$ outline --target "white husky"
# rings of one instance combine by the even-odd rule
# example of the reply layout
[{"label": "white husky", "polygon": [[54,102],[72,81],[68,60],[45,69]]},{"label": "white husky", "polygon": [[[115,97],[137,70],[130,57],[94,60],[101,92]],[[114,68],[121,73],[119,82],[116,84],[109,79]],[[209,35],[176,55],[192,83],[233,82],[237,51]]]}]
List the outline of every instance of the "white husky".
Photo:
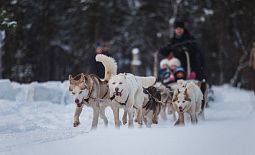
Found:
[{"label": "white husky", "polygon": [[180,80],[176,83],[178,83],[178,87],[175,89],[172,102],[175,110],[177,111],[178,115],[178,119],[175,124],[175,125],[184,124],[184,114],[185,112],[189,114],[190,114],[192,124],[198,123],[197,122],[197,117],[198,113],[200,113],[202,109],[201,108],[201,103],[203,99],[203,95],[199,87],[192,81],[187,82],[182,80]]},{"label": "white husky", "polygon": [[122,120],[125,125],[127,121],[126,115],[128,114],[129,118],[128,125],[129,127],[133,127],[133,123],[134,111],[135,108],[137,111],[137,120],[139,124],[142,124],[142,111],[144,99],[143,88],[147,88],[155,83],[156,79],[155,77],[141,77],[135,76],[132,74],[121,73],[119,74],[111,77],[109,81],[110,96],[111,96],[114,106],[113,106],[115,125],[117,127],[119,127],[119,108],[124,108],[124,114]]}]

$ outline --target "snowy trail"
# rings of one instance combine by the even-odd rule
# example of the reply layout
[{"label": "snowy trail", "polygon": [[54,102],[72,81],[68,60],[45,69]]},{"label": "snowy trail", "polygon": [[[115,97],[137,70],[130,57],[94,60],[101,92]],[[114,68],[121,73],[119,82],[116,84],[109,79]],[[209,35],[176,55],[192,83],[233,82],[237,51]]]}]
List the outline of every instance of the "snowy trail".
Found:
[{"label": "snowy trail", "polygon": [[72,118],[74,110],[74,105],[70,104],[69,105],[53,104],[49,102],[35,102],[29,103],[0,100],[0,154],[13,155],[18,155],[22,154],[26,155],[63,154],[61,155],[80,154],[104,154],[108,155],[123,154],[121,155],[130,154],[134,155],[147,154],[145,155],[156,154],[164,155],[173,154],[194,154],[198,155],[211,154],[251,155],[255,155],[255,149],[254,145],[255,141],[255,97],[252,92],[237,89],[227,86],[222,86],[218,87],[214,87],[215,95],[215,101],[211,103],[209,108],[205,111],[206,117],[206,121],[200,121],[197,125],[193,126],[188,122],[185,127],[173,127],[173,122],[170,115],[166,122],[160,121],[158,125],[153,125],[151,129],[145,128],[146,127],[130,129],[123,125],[120,130],[114,129],[112,114],[111,110],[107,108],[107,115],[109,119],[109,127],[104,129],[102,120],[100,120],[98,130],[90,132],[88,132],[91,125],[92,113],[92,109],[85,109],[81,116],[81,125],[77,128],[72,127]]}]

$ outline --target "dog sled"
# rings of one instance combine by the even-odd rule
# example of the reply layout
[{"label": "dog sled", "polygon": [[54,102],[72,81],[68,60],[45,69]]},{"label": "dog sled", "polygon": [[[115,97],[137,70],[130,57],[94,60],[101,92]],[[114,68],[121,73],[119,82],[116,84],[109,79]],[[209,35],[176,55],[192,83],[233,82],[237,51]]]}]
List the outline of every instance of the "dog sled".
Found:
[{"label": "dog sled", "polygon": [[[197,73],[191,72],[190,57],[188,52],[186,50],[185,52],[187,63],[186,69],[185,71],[184,67],[178,65],[178,63],[174,63],[176,64],[170,62],[170,64],[174,64],[175,65],[175,69],[171,68],[171,66],[163,67],[159,70],[159,74],[158,78],[160,82],[161,83],[165,86],[172,91],[177,87],[177,82],[178,80],[193,81],[200,86],[200,88],[204,96],[204,102],[214,101],[214,96],[213,98],[214,93],[210,86],[205,80],[199,81],[195,79]],[[208,106],[208,103],[206,103],[204,104]],[[159,65],[162,66],[162,64]]]}]

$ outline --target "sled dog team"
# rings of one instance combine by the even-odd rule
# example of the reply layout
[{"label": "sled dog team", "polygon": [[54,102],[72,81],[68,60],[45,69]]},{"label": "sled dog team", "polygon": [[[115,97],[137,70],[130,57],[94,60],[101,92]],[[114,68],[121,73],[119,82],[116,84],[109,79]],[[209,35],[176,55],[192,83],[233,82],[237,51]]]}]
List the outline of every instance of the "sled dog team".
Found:
[{"label": "sled dog team", "polygon": [[[72,96],[76,106],[74,117],[73,126],[76,127],[80,124],[79,118],[84,106],[92,107],[93,111],[92,129],[96,129],[97,127],[99,117],[104,120],[105,127],[109,124],[105,112],[105,108],[109,106],[112,110],[116,129],[120,127],[121,123],[124,125],[128,122],[128,127],[133,127],[136,121],[141,127],[143,123],[148,127],[151,127],[152,123],[157,124],[158,122],[158,117],[161,112],[162,119],[166,119],[166,109],[168,109],[168,113],[172,113],[175,121],[176,119],[175,125],[184,125],[184,113],[190,114],[191,123],[197,123],[198,115],[200,115],[204,118],[204,106],[202,101],[203,99],[203,95],[199,87],[199,85],[192,81],[179,80],[172,92],[162,84],[156,82],[156,78],[152,76],[146,77],[135,76],[135,75],[128,73],[121,73],[117,74],[117,66],[116,61],[112,58],[102,54],[98,54],[95,59],[103,64],[105,69],[105,76],[103,80],[95,75],[91,74],[90,75],[81,73],[75,76],[69,75],[69,91]],[[120,108],[124,109],[124,113],[122,117],[122,122],[119,118],[119,110]],[[177,112],[178,116],[177,121],[175,113]]]}]

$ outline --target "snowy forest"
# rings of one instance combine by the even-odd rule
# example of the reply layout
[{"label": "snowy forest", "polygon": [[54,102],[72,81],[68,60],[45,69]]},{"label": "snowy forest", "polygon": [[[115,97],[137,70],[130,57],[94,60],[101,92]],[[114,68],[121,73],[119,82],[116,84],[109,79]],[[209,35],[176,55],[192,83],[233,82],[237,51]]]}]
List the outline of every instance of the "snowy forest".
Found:
[{"label": "snowy forest", "polygon": [[1,31],[0,36],[0,78],[4,78],[23,83],[28,83],[34,81],[68,80],[68,74],[74,74],[82,72],[87,73],[89,65],[89,56],[95,52],[95,43],[98,41],[103,41],[108,43],[111,55],[118,61],[119,70],[127,72],[130,71],[130,63],[132,56],[131,51],[135,48],[140,49],[140,57],[142,61],[141,75],[152,74],[153,70],[154,55],[161,47],[166,45],[173,34],[173,24],[176,19],[182,19],[186,24],[188,30],[195,36],[204,55],[206,64],[206,70],[207,79],[211,84],[218,85],[229,83],[234,86],[249,89],[253,89],[251,83],[254,82],[253,71],[248,65],[250,52],[252,48],[252,44],[255,40],[255,8],[255,1],[226,0],[120,0],[40,0],[0,0],[0,27]]}]

